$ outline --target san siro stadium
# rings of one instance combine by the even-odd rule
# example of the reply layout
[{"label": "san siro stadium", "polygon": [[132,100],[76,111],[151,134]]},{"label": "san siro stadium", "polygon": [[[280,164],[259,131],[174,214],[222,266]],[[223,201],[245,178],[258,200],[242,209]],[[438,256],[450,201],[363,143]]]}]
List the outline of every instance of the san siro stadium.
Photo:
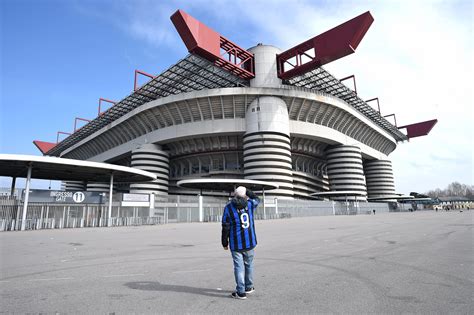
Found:
[{"label": "san siro stadium", "polygon": [[[99,111],[98,116],[57,143],[35,140],[35,144],[44,155],[124,165],[148,171],[158,175],[153,182],[129,184],[115,187],[118,191],[134,193],[151,193],[157,195],[195,195],[196,191],[178,186],[177,182],[186,179],[250,179],[275,183],[280,188],[266,192],[268,196],[283,198],[309,199],[324,196],[337,200],[354,197],[358,200],[387,199],[396,195],[392,166],[389,157],[399,143],[411,138],[428,134],[437,120],[423,122],[400,127],[390,122],[352,90],[336,78],[324,69],[323,65],[353,53],[373,22],[371,14],[367,12],[330,30],[285,51],[270,45],[258,44],[250,49],[244,49],[179,9],[170,18],[190,53],[156,77],[137,70],[134,75],[149,75],[149,81],[118,102],[100,99],[114,104],[104,112]],[[67,181],[62,184],[66,190],[109,191],[109,183]]]}]

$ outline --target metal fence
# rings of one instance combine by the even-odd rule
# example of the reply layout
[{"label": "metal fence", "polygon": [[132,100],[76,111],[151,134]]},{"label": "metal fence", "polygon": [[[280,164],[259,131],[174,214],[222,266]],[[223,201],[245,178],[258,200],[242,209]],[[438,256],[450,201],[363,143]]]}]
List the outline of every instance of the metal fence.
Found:
[{"label": "metal fence", "polygon": [[[97,227],[109,226],[108,211],[108,206],[104,205],[95,205],[86,204],[82,205],[70,204],[29,203],[25,223],[25,229],[43,229]],[[159,216],[150,216],[150,209],[147,207],[122,207],[119,202],[113,202],[112,211],[110,221],[110,226],[125,226],[134,225],[157,224],[163,223],[163,217]],[[15,197],[3,196],[0,199],[0,231],[5,231],[20,230],[22,223],[23,202]]]},{"label": "metal fence", "polygon": [[[25,225],[26,229],[51,229],[141,225],[192,222],[217,222],[221,220],[223,209],[228,200],[227,198],[190,196],[170,196],[156,197],[154,207],[122,207],[120,202],[113,202],[110,220],[108,214],[108,206],[93,204],[80,205],[76,204],[67,204],[29,203],[27,213]],[[370,214],[375,209],[377,213],[390,211],[388,203],[346,202],[299,200],[274,199],[267,198],[259,207],[255,215],[255,219],[274,219],[309,216],[346,215]],[[16,197],[8,196],[0,196],[0,231],[8,231],[19,230],[22,224],[23,202]],[[408,211],[405,209],[398,209],[398,211]]]}]

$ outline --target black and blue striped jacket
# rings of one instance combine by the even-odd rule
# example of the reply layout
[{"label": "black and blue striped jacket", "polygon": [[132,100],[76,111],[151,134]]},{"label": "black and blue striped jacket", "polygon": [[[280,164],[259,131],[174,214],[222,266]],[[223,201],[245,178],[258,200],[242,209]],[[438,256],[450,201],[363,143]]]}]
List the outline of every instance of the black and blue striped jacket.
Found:
[{"label": "black and blue striped jacket", "polygon": [[234,198],[226,204],[222,218],[222,238],[221,236],[222,246],[226,247],[230,245],[230,249],[233,251],[245,251],[253,249],[257,244],[257,240],[254,222],[254,216],[255,210],[260,200],[253,192],[247,190],[248,200],[246,201],[242,198]]}]

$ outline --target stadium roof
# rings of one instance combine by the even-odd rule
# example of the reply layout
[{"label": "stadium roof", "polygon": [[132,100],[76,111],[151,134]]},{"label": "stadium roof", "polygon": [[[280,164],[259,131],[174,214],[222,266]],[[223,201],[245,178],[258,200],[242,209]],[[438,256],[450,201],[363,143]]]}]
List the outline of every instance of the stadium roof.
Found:
[{"label": "stadium roof", "polygon": [[324,69],[325,68],[320,67],[304,74],[284,81],[285,84],[316,90],[332,95],[343,100],[388,132],[398,141],[404,141],[409,140],[407,136],[401,132],[378,112],[357,96],[357,94],[342,83],[336,78]]},{"label": "stadium roof", "polygon": [[[142,86],[125,98],[54,146],[51,142],[42,152],[46,155],[59,156],[61,152],[106,126],[136,108],[146,103],[166,96],[199,90],[243,86],[249,86],[249,81],[241,78],[215,65],[211,62],[199,56],[191,54]],[[408,138],[370,106],[359,98],[355,93],[321,67],[303,75],[284,81],[286,85],[301,87],[319,91],[340,98],[387,131],[398,141],[404,141]]]},{"label": "stadium roof", "polygon": [[312,193],[311,196],[322,197],[328,197],[351,196],[366,196],[366,192],[362,191],[350,190],[346,190],[344,191],[328,191]]},{"label": "stadium roof", "polygon": [[57,156],[64,150],[111,123],[125,114],[142,105],[151,101],[174,94],[178,94],[197,90],[243,86],[249,86],[248,81],[240,78],[229,72],[214,65],[213,63],[195,55],[191,54],[145,84],[87,124],[59,143],[45,153],[47,155]]},{"label": "stadium roof", "polygon": [[279,186],[276,184],[269,182],[257,180],[243,179],[221,179],[211,178],[205,179],[199,178],[201,179],[192,179],[182,180],[177,182],[177,186],[180,187],[195,189],[203,189],[207,191],[220,191],[233,192],[237,186],[244,186],[249,189],[257,191],[277,189]]},{"label": "stadium roof", "polygon": [[38,179],[69,180],[80,181],[84,180],[102,182],[108,182],[112,173],[116,182],[132,182],[149,181],[156,179],[156,175],[152,173],[134,168],[103,163],[76,160],[54,157],[50,157],[10,154],[0,154],[0,176],[5,176],[19,178],[27,178],[29,165],[33,166],[31,177]]},{"label": "stadium roof", "polygon": [[[416,199],[412,196],[403,195],[397,194],[393,194],[391,195],[386,195],[371,197],[367,198],[369,202],[370,201],[375,201],[394,200],[412,200]],[[423,197],[422,199],[424,199]],[[430,199],[429,197],[428,199]]]}]

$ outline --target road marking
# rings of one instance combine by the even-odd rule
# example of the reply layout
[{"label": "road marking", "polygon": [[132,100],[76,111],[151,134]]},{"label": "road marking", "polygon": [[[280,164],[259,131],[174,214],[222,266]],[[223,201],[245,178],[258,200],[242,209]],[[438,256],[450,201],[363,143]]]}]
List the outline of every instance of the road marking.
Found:
[{"label": "road marking", "polygon": [[105,278],[118,277],[122,277],[137,276],[143,276],[146,274],[127,274],[123,275],[114,275],[100,276]]},{"label": "road marking", "polygon": [[75,278],[69,277],[67,278],[53,278],[37,279],[31,279],[27,281],[49,281],[66,280],[71,280]]},{"label": "road marking", "polygon": [[191,270],[177,271],[172,272],[174,273],[186,273],[201,272],[209,271],[212,269],[204,269],[202,270]]},{"label": "road marking", "polygon": [[1,280],[0,283],[6,283],[11,281],[5,280]]}]

